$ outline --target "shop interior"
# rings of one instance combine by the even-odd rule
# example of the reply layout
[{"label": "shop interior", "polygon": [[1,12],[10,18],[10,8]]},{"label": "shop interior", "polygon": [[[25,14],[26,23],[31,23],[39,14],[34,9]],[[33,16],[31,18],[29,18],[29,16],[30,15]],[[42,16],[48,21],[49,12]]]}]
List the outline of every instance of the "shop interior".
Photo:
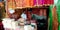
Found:
[{"label": "shop interior", "polygon": [[35,24],[36,22],[37,30],[41,30],[39,29],[44,30],[48,30],[49,28],[48,27],[48,23],[49,19],[48,21],[49,11],[49,6],[41,6],[39,7],[28,8],[16,9],[15,8],[15,12],[12,14],[8,14],[10,18],[15,19],[15,21],[18,21],[19,18],[24,18],[20,16],[24,13],[25,15],[26,13],[26,19],[25,17],[26,20],[24,21],[30,21],[25,24],[29,25],[31,24],[31,22],[32,20]]},{"label": "shop interior", "polygon": [[[60,30],[60,0],[0,0],[0,30],[16,30],[18,28],[20,30],[22,29],[23,30],[23,27],[25,27],[25,29],[24,30],[31,30],[29,29],[33,30]],[[21,27],[21,28],[20,29],[20,27]],[[27,29],[27,28],[28,28],[28,29]]]}]

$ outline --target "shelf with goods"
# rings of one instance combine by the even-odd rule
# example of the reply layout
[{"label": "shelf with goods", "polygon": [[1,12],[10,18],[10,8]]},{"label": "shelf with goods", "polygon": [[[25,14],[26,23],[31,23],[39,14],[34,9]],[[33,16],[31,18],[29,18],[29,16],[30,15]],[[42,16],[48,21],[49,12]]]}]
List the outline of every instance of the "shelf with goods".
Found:
[{"label": "shelf with goods", "polygon": [[[31,1],[31,0],[8,0],[7,3],[6,3],[7,5],[6,5],[7,7],[6,7],[6,13],[9,14],[9,8],[11,10],[11,9],[15,10],[15,9],[46,8],[47,6],[53,5],[53,1],[51,0],[51,2],[49,2],[50,0],[48,1],[46,0],[43,1],[43,0],[40,1],[40,0],[33,0]],[[21,1],[21,2],[20,1]],[[47,2],[46,1],[47,1]],[[40,2],[41,2],[41,3]],[[48,3],[47,3],[48,2]],[[22,10],[21,10],[22,11]],[[8,15],[7,16],[8,16]]]},{"label": "shelf with goods", "polygon": [[[47,1],[47,0],[44,0],[44,1],[40,0],[37,1],[36,0],[9,0],[9,2],[7,2],[7,13],[9,13],[9,9],[11,10],[12,8],[13,10],[17,10],[21,12],[18,12],[18,13],[22,12],[23,9],[25,9],[25,10],[30,10],[32,8],[33,10],[35,10],[34,8],[38,8],[36,9],[37,11],[40,10],[39,8],[48,8],[48,6],[53,5],[53,2],[51,3],[51,2],[49,2],[50,0]],[[28,12],[28,15],[30,12]],[[36,14],[38,14],[37,12]],[[52,1],[52,0],[51,0]],[[44,2],[45,1],[45,2]],[[41,2],[41,3],[40,2]],[[37,9],[38,9],[38,10]],[[16,12],[17,13],[17,12]],[[32,12],[33,13],[33,12]],[[15,14],[14,14],[15,15]],[[11,15],[10,15],[11,16]],[[29,17],[30,18],[30,17]]]}]

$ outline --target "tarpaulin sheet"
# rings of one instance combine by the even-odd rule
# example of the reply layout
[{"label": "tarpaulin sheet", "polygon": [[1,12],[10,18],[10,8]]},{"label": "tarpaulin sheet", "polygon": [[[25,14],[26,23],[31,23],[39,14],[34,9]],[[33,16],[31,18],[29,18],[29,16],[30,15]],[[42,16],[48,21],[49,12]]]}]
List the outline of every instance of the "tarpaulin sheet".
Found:
[{"label": "tarpaulin sheet", "polygon": [[49,30],[52,30],[52,21],[53,23],[52,11],[53,5],[50,6],[49,15],[50,20],[49,23]]},{"label": "tarpaulin sheet", "polygon": [[58,0],[57,5],[56,3],[57,8],[57,12],[58,18],[58,22],[59,26],[58,24],[58,30],[60,30],[60,0]]}]

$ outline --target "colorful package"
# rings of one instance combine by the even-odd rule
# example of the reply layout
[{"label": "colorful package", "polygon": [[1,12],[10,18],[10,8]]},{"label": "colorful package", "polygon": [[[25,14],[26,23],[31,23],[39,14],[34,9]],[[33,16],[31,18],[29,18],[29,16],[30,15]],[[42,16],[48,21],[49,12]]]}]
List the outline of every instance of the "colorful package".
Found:
[{"label": "colorful package", "polygon": [[42,5],[43,1],[44,0],[38,0],[38,5]]},{"label": "colorful package", "polygon": [[33,7],[33,0],[30,0],[29,2],[31,7],[32,5]]},{"label": "colorful package", "polygon": [[37,6],[37,0],[32,1],[34,2],[33,5],[36,6]]}]

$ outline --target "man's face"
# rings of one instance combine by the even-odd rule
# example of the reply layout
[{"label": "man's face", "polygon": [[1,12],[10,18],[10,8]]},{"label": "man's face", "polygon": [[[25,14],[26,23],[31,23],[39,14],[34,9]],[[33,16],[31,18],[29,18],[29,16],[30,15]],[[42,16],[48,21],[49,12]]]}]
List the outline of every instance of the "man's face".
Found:
[{"label": "man's face", "polygon": [[30,21],[31,17],[31,12],[28,12],[28,18]]},{"label": "man's face", "polygon": [[46,9],[44,9],[44,16],[46,16]]},{"label": "man's face", "polygon": [[41,17],[43,14],[43,9],[40,9],[39,14]]}]

